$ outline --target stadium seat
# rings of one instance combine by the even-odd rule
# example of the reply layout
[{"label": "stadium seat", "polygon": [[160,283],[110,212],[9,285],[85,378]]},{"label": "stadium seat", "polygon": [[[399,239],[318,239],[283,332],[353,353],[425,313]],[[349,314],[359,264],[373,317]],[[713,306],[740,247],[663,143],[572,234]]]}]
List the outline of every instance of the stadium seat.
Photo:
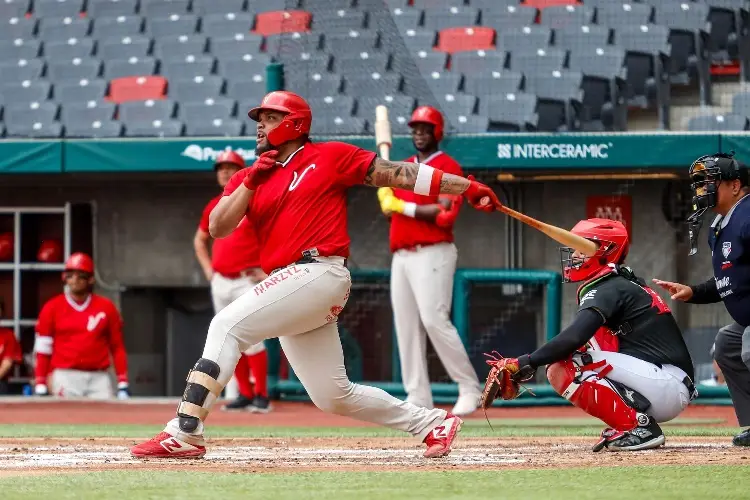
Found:
[{"label": "stadium seat", "polygon": [[552,6],[545,8],[541,11],[541,24],[556,30],[557,29],[582,26],[592,24],[594,20],[594,9],[586,5],[579,5],[569,4],[565,5]]},{"label": "stadium seat", "polygon": [[362,52],[358,54],[344,55],[335,59],[334,64],[334,70],[343,75],[363,73],[378,73],[382,74],[386,72],[389,66],[390,55],[382,53],[374,53]]},{"label": "stadium seat", "polygon": [[208,75],[206,76],[198,76],[188,79],[174,79],[170,81],[168,92],[169,97],[181,103],[189,101],[198,101],[202,102],[208,99],[218,98],[221,94],[225,83],[223,78],[219,76]]},{"label": "stadium seat", "polygon": [[231,118],[235,113],[237,105],[236,100],[222,97],[200,99],[192,98],[181,101],[179,105],[179,116],[186,124],[198,122],[201,120],[211,120],[220,119],[225,120]]},{"label": "stadium seat", "polygon": [[24,103],[45,101],[49,98],[51,90],[51,83],[41,80],[35,80],[33,81],[27,80],[22,82],[10,83],[0,83],[0,95],[6,104],[13,103]]},{"label": "stadium seat", "polygon": [[361,30],[365,29],[366,21],[366,16],[364,11],[348,10],[333,10],[315,13],[312,19],[312,30],[325,33],[347,32],[351,30]]},{"label": "stadium seat", "polygon": [[452,53],[464,51],[489,50],[494,50],[495,31],[491,28],[476,26],[478,27],[460,28],[450,28],[439,31],[438,42],[436,50]]},{"label": "stadium seat", "polygon": [[582,118],[583,95],[582,84],[583,75],[579,72],[561,71],[553,71],[548,74],[527,75],[525,87],[526,92],[536,95],[537,99],[538,130],[556,132],[580,130]]},{"label": "stadium seat", "polygon": [[321,97],[309,99],[308,102],[315,118],[321,117],[324,119],[328,117],[337,117],[335,116],[346,117],[354,115],[355,103],[354,97],[348,96],[333,96]]},{"label": "stadium seat", "polygon": [[62,134],[62,125],[57,122],[50,122],[39,121],[30,123],[6,122],[6,136],[10,138],[16,137],[25,139],[28,138],[34,139],[47,138],[59,138]]},{"label": "stadium seat", "polygon": [[[199,137],[199,136],[224,137],[237,137],[242,136],[245,130],[245,126],[241,121],[229,118],[224,119],[220,118],[215,118],[211,120],[202,119],[197,121],[189,121],[185,123],[185,135]],[[249,135],[255,135],[255,129],[253,129]]]},{"label": "stadium seat", "polygon": [[204,76],[212,74],[215,66],[215,58],[209,55],[189,55],[183,58],[173,59],[162,59],[160,66],[160,73],[169,79],[188,78],[192,78],[198,76]]},{"label": "stadium seat", "polygon": [[542,9],[555,6],[564,5],[572,5],[581,3],[577,0],[523,0],[522,3],[524,5],[537,8]]},{"label": "stadium seat", "polygon": [[669,35],[669,29],[663,26],[653,25],[644,25],[640,26],[628,26],[620,27],[615,33],[615,44],[626,52],[626,57],[628,92],[628,105],[646,108],[656,105],[660,106],[668,103],[669,89],[669,83],[667,74],[663,69],[668,63],[670,48],[668,41]]},{"label": "stadium seat", "polygon": [[284,73],[292,79],[303,78],[307,75],[319,73],[325,73],[329,71],[332,65],[332,57],[328,54],[318,52],[314,53],[301,53],[296,55],[286,54],[276,58],[284,64]]},{"label": "stadium seat", "polygon": [[530,26],[534,24],[538,13],[535,8],[521,6],[517,5],[498,5],[492,10],[482,9],[482,25],[488,27],[492,28],[499,32],[509,28],[516,28],[526,26]]},{"label": "stadium seat", "polygon": [[[713,62],[719,64],[737,60],[741,55],[740,47],[747,36],[749,9],[746,0],[703,0],[710,6],[709,20],[711,24],[710,37],[708,47]],[[745,82],[748,78],[748,69],[743,69]]]},{"label": "stadium seat", "polygon": [[92,37],[101,40],[113,37],[122,39],[124,37],[139,36],[142,32],[144,22],[143,18],[139,16],[119,16],[115,17],[101,17],[94,20],[93,25]]},{"label": "stadium seat", "polygon": [[252,28],[254,19],[252,14],[244,12],[237,13],[232,12],[228,13],[218,13],[205,15],[202,19],[201,29],[203,34],[209,37],[220,36],[226,37],[237,33],[248,34]]},{"label": "stadium seat", "polygon": [[610,29],[605,27],[594,25],[584,25],[559,29],[555,31],[555,47],[566,50],[578,50],[587,49],[593,47],[603,47],[609,44],[610,38]]},{"label": "stadium seat", "polygon": [[96,121],[89,123],[76,122],[70,123],[65,123],[65,137],[72,138],[96,138],[100,139],[109,138],[116,138],[121,136],[123,131],[123,127],[121,123],[111,120],[106,121]]},{"label": "stadium seat", "polygon": [[90,38],[72,38],[66,41],[48,42],[44,44],[44,55],[47,60],[70,60],[76,58],[84,58],[92,55],[94,48],[94,41]]},{"label": "stadium seat", "polygon": [[308,54],[316,52],[320,49],[322,42],[322,38],[320,33],[296,32],[291,33],[287,33],[272,35],[265,37],[265,52],[272,56],[283,58],[291,57],[293,58],[302,54]]},{"label": "stadium seat", "polygon": [[181,35],[191,35],[197,32],[199,19],[197,16],[190,14],[170,14],[172,15],[151,18],[147,19],[146,26],[147,33],[156,38],[169,37],[173,37]]},{"label": "stadium seat", "polygon": [[7,41],[12,41],[20,39],[24,39],[28,40],[33,39],[37,26],[37,21],[32,19],[18,18],[14,18],[6,19],[0,18],[0,42]]},{"label": "stadium seat", "polygon": [[79,81],[82,79],[95,79],[99,77],[101,73],[102,64],[100,60],[96,58],[91,57],[89,58],[76,58],[69,60],[53,60],[48,63],[47,74],[50,79],[55,82],[70,81]]},{"label": "stadium seat", "polygon": [[392,133],[397,134],[408,134],[410,131],[408,127],[408,122],[416,105],[416,100],[410,96],[399,94],[385,94],[358,97],[357,112],[358,116],[369,118],[373,116],[375,108],[379,105],[385,105],[388,109],[391,123]]},{"label": "stadium seat", "polygon": [[140,12],[145,18],[152,19],[161,16],[176,14],[180,15],[187,14],[189,6],[189,0],[141,0]]},{"label": "stadium seat", "polygon": [[653,8],[649,5],[638,3],[623,2],[616,0],[607,0],[607,3],[602,3],[597,6],[597,24],[611,28],[618,28],[626,26],[638,26],[648,24],[651,22],[653,15]]},{"label": "stadium seat", "polygon": [[43,61],[39,59],[20,59],[18,60],[9,60],[0,62],[0,83],[19,83],[25,81],[34,81],[41,77],[44,67]]},{"label": "stadium seat", "polygon": [[429,51],[433,49],[437,38],[437,32],[429,30],[406,30],[402,35],[406,49],[411,52],[417,52],[422,50]]},{"label": "stadium seat", "polygon": [[567,52],[561,49],[549,47],[545,49],[538,49],[534,52],[519,52],[511,54],[510,61],[510,68],[516,71],[520,71],[526,75],[543,74],[547,74],[555,70],[560,70],[565,67],[567,56]]},{"label": "stadium seat", "polygon": [[[204,15],[216,13],[235,13],[245,11],[247,10],[247,0],[193,0],[192,10],[195,14],[203,16]],[[254,9],[257,8],[258,3],[254,3]]]},{"label": "stadium seat", "polygon": [[453,118],[450,123],[452,129],[451,132],[466,134],[473,134],[486,133],[490,127],[489,118],[486,116],[475,115],[463,116],[464,115]]},{"label": "stadium seat", "polygon": [[503,69],[507,65],[508,56],[505,52],[496,50],[486,51],[482,49],[477,51],[468,51],[456,53],[451,56],[450,69],[453,72],[462,73],[468,76],[473,75],[485,74],[491,71],[498,71]]},{"label": "stadium seat", "polygon": [[538,119],[536,112],[537,101],[535,96],[522,92],[505,94],[498,94],[486,97],[482,100],[486,102],[480,107],[487,110],[481,114],[485,114],[489,117],[490,123],[490,130],[497,132],[515,132],[534,131],[537,125]]},{"label": "stadium seat", "polygon": [[519,72],[508,70],[498,70],[478,75],[465,74],[464,87],[465,92],[478,96],[480,100],[480,112],[483,111],[481,106],[484,101],[483,97],[495,94],[505,94],[519,92],[523,87],[523,75]]},{"label": "stadium seat", "polygon": [[321,119],[316,119],[313,123],[311,133],[314,135],[363,135],[367,133],[367,122],[365,119],[351,116],[343,117],[338,116],[334,117],[329,116]]},{"label": "stadium seat", "polygon": [[134,100],[160,99],[165,96],[167,81],[165,78],[158,76],[142,76],[138,77],[130,77],[114,79],[110,83],[110,87],[109,100],[116,103],[126,102]]},{"label": "stadium seat", "polygon": [[82,38],[89,35],[91,20],[67,17],[62,19],[52,18],[45,18],[40,20],[39,27],[38,38],[44,41],[64,41],[73,38]]},{"label": "stadium seat", "polygon": [[413,55],[413,61],[420,73],[427,74],[434,72],[441,72],[445,70],[448,63],[448,54],[446,53],[429,51],[421,51]]},{"label": "stadium seat", "polygon": [[[345,9],[351,9],[354,0],[326,0],[322,2],[318,0],[301,0],[301,5],[299,6],[313,12]],[[358,4],[362,5],[367,0],[358,0]],[[287,3],[285,1],[284,6],[288,9]],[[253,0],[256,2],[261,2],[264,0]],[[375,0],[379,2],[381,0]]]},{"label": "stadium seat", "polygon": [[458,5],[462,5],[465,3],[461,0],[413,0],[410,2],[413,7],[421,9],[429,9],[433,10],[442,9],[446,9]]},{"label": "stadium seat", "polygon": [[468,116],[473,114],[476,108],[478,100],[477,100],[476,96],[457,93],[450,93],[436,96],[438,99],[438,105],[445,115],[446,119],[450,121],[456,117],[461,116]]},{"label": "stadium seat", "polygon": [[409,29],[416,30],[421,24],[423,17],[423,10],[407,7],[397,7],[391,10],[391,16],[398,30],[402,32]]},{"label": "stadium seat", "polygon": [[56,118],[58,114],[59,108],[58,104],[48,101],[43,101],[39,102],[36,101],[32,102],[14,102],[6,103],[4,115],[5,115],[5,122],[9,127],[13,124],[24,125],[28,126],[37,123],[47,124],[53,122]]},{"label": "stadium seat", "polygon": [[176,108],[175,102],[170,99],[163,99],[153,100],[148,100],[126,102],[119,104],[118,117],[127,127],[128,123],[161,120],[169,120],[174,116]]},{"label": "stadium seat", "polygon": [[377,32],[371,31],[359,31],[353,30],[347,33],[336,33],[325,36],[325,49],[336,56],[364,52],[372,52],[378,50],[379,37]]},{"label": "stadium seat", "polygon": [[126,59],[114,59],[106,61],[104,65],[104,76],[108,81],[116,78],[144,76],[155,74],[157,70],[157,60],[152,57],[133,57]]},{"label": "stadium seat", "polygon": [[262,35],[269,35],[290,32],[300,32],[309,31],[312,16],[309,12],[298,10],[288,10],[284,11],[276,11],[259,13],[256,17],[255,27],[253,32]]},{"label": "stadium seat", "polygon": [[54,96],[55,100],[62,103],[66,106],[70,103],[85,103],[89,101],[101,102],[104,98],[106,94],[108,84],[105,80],[99,79],[90,80],[86,79],[78,81],[61,82],[56,84],[54,88]]},{"label": "stadium seat", "polygon": [[736,115],[750,117],[750,92],[739,92],[733,96],[732,101],[731,112]]},{"label": "stadium seat", "polygon": [[[250,75],[264,75],[267,67],[271,59],[266,54],[242,54],[240,55],[231,55],[218,59],[215,73],[226,76],[235,74]],[[286,64],[284,73],[286,78],[294,79],[296,74],[292,71],[287,71]]]},{"label": "stadium seat", "polygon": [[324,74],[316,74],[309,74],[307,79],[288,82],[288,90],[304,96],[307,98],[324,97],[340,93],[343,81],[341,75],[332,73]]},{"label": "stadium seat", "polygon": [[476,26],[479,19],[479,9],[470,7],[452,5],[454,6],[434,8],[425,10],[423,25],[426,29],[441,31],[445,29],[463,27],[464,28]]},{"label": "stadium seat", "polygon": [[179,137],[183,134],[184,127],[183,122],[176,120],[168,120],[166,121],[156,120],[152,122],[134,122],[125,126],[125,137]]},{"label": "stadium seat", "polygon": [[39,56],[41,44],[38,40],[32,40],[17,39],[10,41],[0,42],[0,61],[8,61],[25,59],[28,60],[36,58]]},{"label": "stadium seat", "polygon": [[83,102],[64,103],[61,112],[61,120],[67,126],[77,123],[83,126],[88,126],[97,121],[104,122],[110,121],[114,118],[117,108],[115,104],[110,102],[94,100]]},{"label": "stadium seat", "polygon": [[185,57],[189,55],[201,55],[205,53],[208,46],[208,38],[204,35],[196,34],[190,35],[181,35],[158,38],[154,41],[154,55],[159,58],[168,57],[176,58]]},{"label": "stadium seat", "polygon": [[84,0],[34,0],[33,5],[33,16],[37,18],[53,18],[78,17],[83,8]]},{"label": "stadium seat", "polygon": [[688,122],[687,130],[692,131],[712,132],[719,131],[743,131],[748,130],[748,120],[746,116],[742,116],[730,114],[708,115],[692,117]]},{"label": "stadium seat", "polygon": [[259,54],[261,51],[261,46],[263,42],[263,38],[259,36],[248,33],[237,33],[233,35],[222,37],[213,37],[210,42],[210,51],[215,57],[220,58],[234,55],[239,56],[247,54]]},{"label": "stadium seat", "polygon": [[127,16],[131,16],[135,15],[137,8],[137,0],[88,0],[87,9],[87,17],[93,18]]},{"label": "stadium seat", "polygon": [[549,47],[552,37],[552,33],[551,29],[545,26],[525,26],[516,28],[510,28],[497,34],[497,48],[510,53],[535,51],[539,49],[545,49]]},{"label": "stadium seat", "polygon": [[23,18],[29,10],[31,4],[31,0],[4,0],[0,5],[0,19]]},{"label": "stadium seat", "polygon": [[403,79],[401,74],[395,73],[382,74],[378,73],[356,75],[358,74],[347,75],[344,77],[345,83],[346,94],[358,96],[376,96],[386,94],[395,94],[401,91],[403,83]]},{"label": "stadium seat", "polygon": [[437,95],[458,94],[463,79],[462,75],[458,73],[438,72],[434,72],[424,76],[426,82],[432,93]]},{"label": "stadium seat", "polygon": [[242,75],[242,78],[230,79],[227,84],[226,95],[234,99],[246,99],[251,100],[257,103],[261,100],[263,96],[267,93],[265,80],[262,75],[253,75],[249,77]]},{"label": "stadium seat", "polygon": [[98,43],[97,54],[102,60],[121,59],[126,59],[132,57],[136,57],[140,58],[148,55],[151,49],[152,40],[149,37],[141,35],[134,35],[132,36],[116,36],[109,38],[100,39]]}]

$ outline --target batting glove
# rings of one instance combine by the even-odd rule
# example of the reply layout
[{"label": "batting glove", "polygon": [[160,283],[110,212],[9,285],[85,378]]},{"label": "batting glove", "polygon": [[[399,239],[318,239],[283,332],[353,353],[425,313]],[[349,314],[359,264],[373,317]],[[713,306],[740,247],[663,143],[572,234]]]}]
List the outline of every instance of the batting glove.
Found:
[{"label": "batting glove", "polygon": [[130,398],[129,384],[126,382],[119,382],[118,384],[117,399],[120,400],[126,400]]},{"label": "batting glove", "polygon": [[44,384],[36,384],[34,390],[34,394],[38,396],[48,396],[49,394],[47,386]]},{"label": "batting glove", "polygon": [[471,206],[478,210],[486,212],[493,212],[503,206],[502,205],[493,190],[489,187],[475,180],[475,179],[471,174],[468,178],[470,185],[463,195]]},{"label": "batting glove", "polygon": [[257,187],[266,182],[269,178],[277,164],[276,159],[278,152],[273,150],[262,154],[251,167],[243,182],[246,187],[250,190],[255,191]]}]

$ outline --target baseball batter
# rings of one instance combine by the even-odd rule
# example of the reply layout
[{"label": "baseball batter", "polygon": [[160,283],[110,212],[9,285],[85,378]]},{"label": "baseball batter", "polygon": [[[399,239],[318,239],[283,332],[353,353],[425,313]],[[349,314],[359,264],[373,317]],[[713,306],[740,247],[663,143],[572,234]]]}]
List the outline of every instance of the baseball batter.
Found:
[{"label": "baseball batter", "polygon": [[66,262],[63,277],[65,287],[64,292],[50,299],[43,307],[37,320],[35,345],[36,359],[36,374],[35,395],[48,395],[48,377],[53,394],[60,397],[85,397],[97,399],[110,399],[115,395],[109,373],[111,355],[117,378],[117,398],[126,399],[130,396],[127,372],[127,358],[122,336],[122,319],[114,304],[107,298],[92,293],[94,266],[92,258],[84,253],[73,253]]},{"label": "baseball batter", "polygon": [[[426,357],[426,335],[429,339],[452,380],[458,384],[459,397],[451,413],[458,416],[469,415],[478,407],[481,395],[481,386],[462,342],[450,319],[454,275],[457,261],[457,250],[454,244],[453,228],[462,200],[461,196],[450,195],[432,196],[419,195],[410,190],[384,187],[378,190],[381,209],[385,215],[391,217],[390,234],[390,247],[393,254],[391,273],[391,299],[400,358],[401,372],[408,402],[431,409],[433,404]],[[459,176],[463,175],[461,168],[453,158],[438,149],[443,136],[444,124],[443,116],[437,109],[422,105],[413,112],[409,124],[417,154],[405,161],[426,163],[441,171]]]},{"label": "baseball batter", "polygon": [[[243,218],[236,230],[225,238],[215,239],[211,246],[211,236],[209,232],[209,215],[222,197],[221,193],[206,205],[194,238],[194,246],[196,257],[211,285],[211,292],[215,313],[219,312],[243,294],[268,276],[260,269],[260,259],[258,243],[253,229],[247,218]],[[258,413],[266,413],[271,410],[267,390],[267,354],[262,341],[244,351],[236,366],[234,376],[226,388],[225,394],[236,391],[230,389],[231,381],[235,382],[239,393],[235,400],[224,406],[224,410],[248,410]],[[218,155],[214,166],[219,186],[223,189],[233,175],[246,166],[243,158],[235,151],[225,151]],[[255,383],[254,388],[250,381],[251,371]]]},{"label": "baseball batter", "polygon": [[[587,256],[568,248],[562,251],[564,282],[582,282],[578,290],[578,310],[572,323],[557,336],[534,352],[517,358],[503,358],[487,361],[492,368],[485,386],[484,405],[490,403],[498,393],[504,394],[510,385],[532,379],[538,367],[547,365],[547,376],[552,387],[574,405],[608,425],[592,451],[633,451],[659,447],[666,441],[658,422],[673,420],[697,394],[693,382],[693,364],[679,328],[665,302],[628,268],[623,265],[629,249],[629,236],[622,223],[605,219],[588,219],[578,223],[571,232],[598,243],[595,255]],[[503,399],[511,399],[516,395],[513,389]]]},{"label": "baseball batter", "polygon": [[255,228],[261,244],[261,266],[270,276],[218,313],[209,327],[204,353],[187,376],[187,385],[176,415],[161,433],[130,450],[135,457],[195,458],[205,455],[204,422],[221,391],[230,378],[241,352],[264,339],[278,337],[288,360],[316,406],[326,411],[408,432],[427,444],[426,457],[447,456],[463,421],[441,409],[426,409],[395,398],[380,389],[352,383],[347,376],[336,322],[349,297],[352,279],[346,265],[350,243],[347,228],[346,194],[349,187],[360,184],[408,189],[424,195],[463,194],[471,205],[489,212],[501,206],[492,189],[478,182],[449,174],[424,164],[384,161],[371,152],[339,142],[315,143],[308,139],[313,116],[306,101],[296,94],[280,91],[267,94],[259,106],[250,110],[249,117],[258,122],[256,151],[260,156],[253,166],[236,173],[225,188],[224,196],[211,213],[209,231],[214,238],[229,236],[246,214]]}]

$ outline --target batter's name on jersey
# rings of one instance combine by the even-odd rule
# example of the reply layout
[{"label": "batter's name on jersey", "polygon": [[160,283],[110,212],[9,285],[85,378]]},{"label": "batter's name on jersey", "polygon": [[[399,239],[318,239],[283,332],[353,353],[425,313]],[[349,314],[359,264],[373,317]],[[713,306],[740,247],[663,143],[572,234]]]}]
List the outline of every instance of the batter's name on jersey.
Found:
[{"label": "batter's name on jersey", "polygon": [[257,297],[273,286],[278,284],[303,272],[305,270],[295,265],[283,269],[267,278],[253,288],[253,289]]}]

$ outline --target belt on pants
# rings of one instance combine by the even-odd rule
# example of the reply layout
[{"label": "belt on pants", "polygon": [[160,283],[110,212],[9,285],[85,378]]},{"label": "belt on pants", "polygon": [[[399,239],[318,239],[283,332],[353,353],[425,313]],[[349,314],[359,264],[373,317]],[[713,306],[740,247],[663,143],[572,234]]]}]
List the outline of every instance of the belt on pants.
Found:
[{"label": "belt on pants", "polygon": [[698,392],[689,376],[686,376],[681,382],[685,385],[689,392],[691,401],[697,397],[698,396]]},{"label": "belt on pants", "polygon": [[222,273],[217,271],[218,274],[228,279],[236,279],[253,276],[253,268],[249,268],[238,272],[230,273]]},{"label": "belt on pants", "polygon": [[[301,265],[315,263],[325,263],[313,257],[305,256],[305,257],[286,266],[280,267],[273,270],[270,275],[274,274],[288,267],[295,265]],[[348,259],[344,258],[342,266],[347,267]]]}]

